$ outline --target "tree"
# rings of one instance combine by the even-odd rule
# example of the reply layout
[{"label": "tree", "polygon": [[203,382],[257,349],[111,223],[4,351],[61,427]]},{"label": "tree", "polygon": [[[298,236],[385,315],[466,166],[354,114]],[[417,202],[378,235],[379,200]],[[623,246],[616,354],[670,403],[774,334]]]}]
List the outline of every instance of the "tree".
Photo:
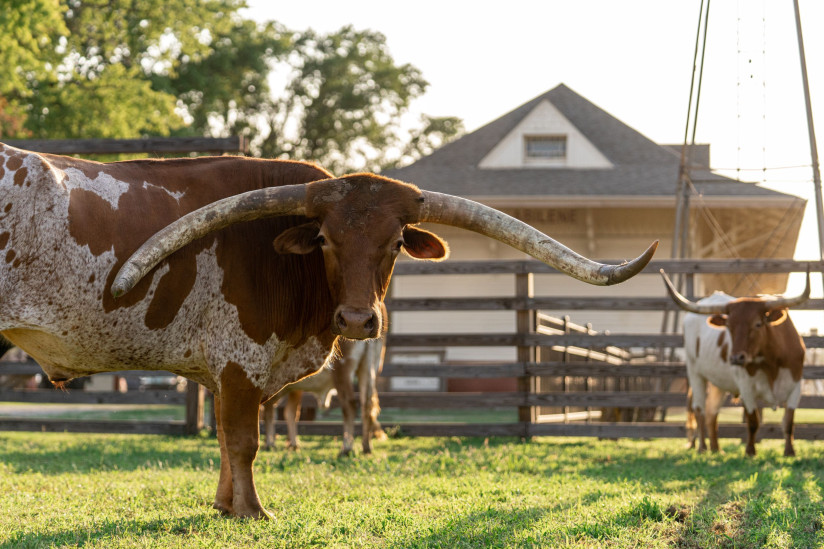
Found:
[{"label": "tree", "polygon": [[[419,127],[401,131],[401,118],[413,100],[423,94],[428,84],[415,66],[395,64],[382,34],[345,27],[330,34],[294,33],[273,22],[259,24],[238,14],[246,0],[42,0],[13,0],[13,10],[0,11],[0,98],[0,129],[6,137],[70,138],[75,137],[136,137],[142,135],[244,135],[250,139],[255,155],[312,160],[338,173],[358,169],[377,170],[382,166],[409,160],[461,130],[457,119],[424,117]],[[283,83],[273,91],[271,82]]]},{"label": "tree", "polygon": [[63,11],[57,0],[9,0],[0,11],[0,137],[8,137],[25,136],[29,133],[24,127],[27,112],[26,103],[33,95],[33,90],[28,86],[32,82],[40,82],[48,78],[50,68],[57,64],[59,59],[55,37],[66,31],[63,21]]},{"label": "tree", "polygon": [[374,31],[359,31],[347,26],[336,32],[323,35],[310,30],[296,37],[292,51],[278,68],[287,83],[262,112],[264,130],[254,144],[262,156],[312,159],[336,173],[358,169],[377,171],[385,162],[390,150],[400,147],[403,139],[398,134],[398,126],[411,101],[423,94],[428,85],[417,68],[409,64],[397,65],[389,53],[385,37]]}]

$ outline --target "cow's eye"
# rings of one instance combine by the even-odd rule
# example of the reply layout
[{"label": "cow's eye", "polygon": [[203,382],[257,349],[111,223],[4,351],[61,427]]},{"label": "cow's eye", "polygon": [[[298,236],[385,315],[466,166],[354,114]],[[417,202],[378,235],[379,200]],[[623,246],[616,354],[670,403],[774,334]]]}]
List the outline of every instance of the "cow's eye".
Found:
[{"label": "cow's eye", "polygon": [[763,325],[763,321],[761,320],[757,320],[754,325],[756,329],[760,329]]},{"label": "cow's eye", "polygon": [[393,251],[398,252],[403,248],[404,243],[403,239],[399,239],[394,243],[393,247]]},{"label": "cow's eye", "polygon": [[327,240],[324,236],[319,234],[316,238],[316,242],[318,246],[323,246],[327,244]]}]

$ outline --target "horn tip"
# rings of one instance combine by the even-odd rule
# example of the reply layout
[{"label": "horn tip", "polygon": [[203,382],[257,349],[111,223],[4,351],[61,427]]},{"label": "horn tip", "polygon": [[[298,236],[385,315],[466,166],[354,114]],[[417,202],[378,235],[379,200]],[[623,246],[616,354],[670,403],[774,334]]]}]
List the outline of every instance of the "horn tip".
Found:
[{"label": "horn tip", "polygon": [[639,273],[646,267],[653,256],[660,242],[656,239],[640,256],[633,260],[620,265],[612,266],[611,272],[605,285],[614,285],[625,281]]}]

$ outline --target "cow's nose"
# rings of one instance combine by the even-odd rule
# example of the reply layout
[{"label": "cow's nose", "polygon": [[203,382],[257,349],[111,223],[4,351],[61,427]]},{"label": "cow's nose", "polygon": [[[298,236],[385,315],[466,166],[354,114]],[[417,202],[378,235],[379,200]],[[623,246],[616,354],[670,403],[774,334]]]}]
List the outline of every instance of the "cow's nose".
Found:
[{"label": "cow's nose", "polygon": [[732,364],[741,366],[747,364],[747,356],[745,352],[741,352],[732,355],[730,360]]},{"label": "cow's nose", "polygon": [[370,309],[348,309],[340,308],[335,316],[335,323],[338,334],[344,337],[352,339],[367,339],[377,337],[380,321],[375,312]]}]

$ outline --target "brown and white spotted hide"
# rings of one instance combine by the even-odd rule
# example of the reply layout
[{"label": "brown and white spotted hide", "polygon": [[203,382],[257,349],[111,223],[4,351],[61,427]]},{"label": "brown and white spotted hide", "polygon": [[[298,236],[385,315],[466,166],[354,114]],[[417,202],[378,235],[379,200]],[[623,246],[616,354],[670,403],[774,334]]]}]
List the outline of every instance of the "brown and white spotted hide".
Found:
[{"label": "brown and white spotted hide", "polygon": [[[745,409],[748,427],[746,450],[747,455],[755,455],[755,438],[759,423],[759,406],[786,407],[783,425],[785,437],[785,455],[794,455],[793,440],[793,417],[801,396],[801,384],[805,347],[785,308],[770,311],[771,297],[741,298],[736,299],[721,292],[716,292],[709,297],[699,300],[697,304],[722,304],[726,306],[726,314],[707,315],[687,313],[684,320],[684,334],[687,373],[691,391],[691,401],[688,405],[687,432],[693,424],[698,430],[699,451],[706,451],[705,436],[709,432],[711,451],[719,451],[717,420],[718,412],[728,393],[739,397]],[[693,420],[689,414],[690,403],[695,416]]]},{"label": "brown and white spotted hide", "polygon": [[[382,331],[381,307],[396,256],[402,248],[415,258],[444,258],[447,245],[436,236],[408,225],[419,217],[420,192],[413,186],[364,174],[331,181],[329,172],[308,163],[233,157],[133,161],[105,163],[24,151],[0,144],[0,335],[32,356],[54,383],[100,372],[138,369],[170,371],[200,383],[215,393],[218,437],[221,448],[221,473],[214,507],[233,516],[267,517],[254,486],[252,466],[259,444],[258,405],[288,385],[318,371],[328,361],[338,334],[354,338],[372,337]],[[185,214],[223,198],[258,189],[308,183],[306,216],[279,216],[237,223],[190,242],[161,262],[126,295],[115,299],[109,291],[118,269],[148,238]]]},{"label": "brown and white spotted hide", "polygon": [[366,455],[372,452],[372,439],[383,440],[386,436],[378,420],[380,409],[377,388],[377,378],[383,366],[384,347],[382,338],[364,341],[340,340],[341,356],[334,359],[331,364],[314,375],[286,387],[263,405],[263,414],[266,449],[274,449],[276,436],[275,427],[277,402],[285,398],[284,417],[287,427],[287,448],[294,450],[299,448],[297,425],[300,415],[301,403],[304,392],[313,394],[321,408],[329,409],[332,394],[337,394],[341,405],[343,420],[343,440],[340,455],[349,455],[353,450],[356,411],[357,403],[354,393],[353,380],[357,377],[359,388],[359,396],[362,415],[362,450]]}]

